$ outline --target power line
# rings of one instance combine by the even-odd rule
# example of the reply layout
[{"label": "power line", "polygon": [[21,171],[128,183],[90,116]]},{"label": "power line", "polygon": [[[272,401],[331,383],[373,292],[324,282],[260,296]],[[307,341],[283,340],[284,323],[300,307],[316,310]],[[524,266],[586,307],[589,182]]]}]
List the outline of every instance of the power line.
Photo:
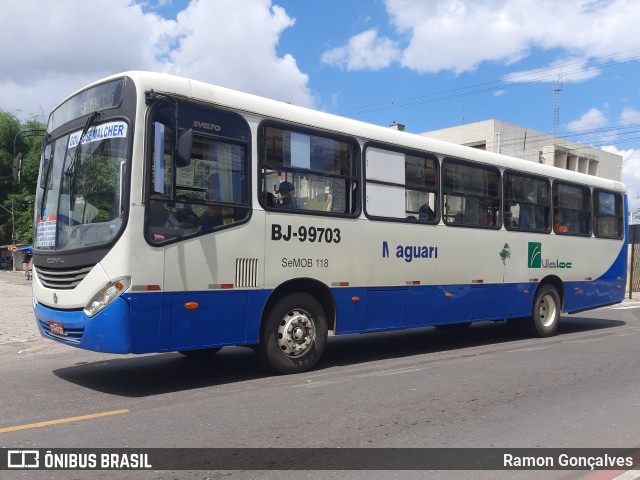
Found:
[{"label": "power line", "polygon": [[[377,111],[408,107],[452,99],[527,85],[555,78],[559,69],[563,69],[563,76],[568,77],[574,74],[586,72],[593,70],[612,67],[640,60],[640,55],[626,57],[622,60],[613,60],[603,63],[594,64],[586,67],[584,65],[586,61],[580,61],[534,70],[509,77],[510,79],[525,78],[532,78],[528,80],[516,81],[495,80],[458,88],[418,96],[344,109],[338,109],[335,113],[346,114],[371,113]],[[640,51],[638,48],[589,59],[593,62],[630,53]],[[579,68],[566,69],[580,64]]]}]

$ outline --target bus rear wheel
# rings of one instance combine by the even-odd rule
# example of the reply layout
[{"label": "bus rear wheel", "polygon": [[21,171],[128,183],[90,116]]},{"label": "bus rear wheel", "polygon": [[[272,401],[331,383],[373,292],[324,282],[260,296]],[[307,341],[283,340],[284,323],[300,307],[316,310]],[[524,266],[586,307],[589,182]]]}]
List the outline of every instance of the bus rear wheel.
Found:
[{"label": "bus rear wheel", "polygon": [[320,303],[311,295],[304,293],[298,293],[284,296],[270,309],[262,325],[260,343],[257,349],[258,356],[265,365],[279,373],[285,374],[305,372],[313,368],[320,358],[326,345],[328,331],[325,313]]},{"label": "bus rear wheel", "polygon": [[529,322],[529,330],[532,335],[540,337],[548,337],[556,334],[560,319],[561,303],[559,295],[555,287],[549,284],[545,284],[539,289],[534,300],[532,312],[532,316]]}]

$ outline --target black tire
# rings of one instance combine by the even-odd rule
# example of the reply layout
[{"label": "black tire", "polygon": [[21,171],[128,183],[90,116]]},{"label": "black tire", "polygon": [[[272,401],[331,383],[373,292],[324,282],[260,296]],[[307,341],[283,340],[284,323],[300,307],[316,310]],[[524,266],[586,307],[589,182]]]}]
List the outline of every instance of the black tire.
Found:
[{"label": "black tire", "polygon": [[268,367],[281,374],[301,373],[309,370],[315,366],[325,349],[328,332],[326,315],[320,303],[311,295],[304,293],[296,293],[285,296],[281,299],[267,312],[262,325],[260,339],[256,352],[261,361]]},{"label": "black tire", "polygon": [[465,331],[471,324],[471,322],[464,322],[464,323],[437,325],[436,326],[437,328],[452,333]]},{"label": "black tire", "polygon": [[531,335],[539,337],[548,337],[552,336],[556,333],[560,320],[561,304],[560,297],[555,287],[549,284],[546,284],[539,288],[534,301],[532,311],[532,315],[528,322],[529,332]]},{"label": "black tire", "polygon": [[177,352],[189,358],[200,359],[204,360],[211,357],[221,350],[221,346],[220,348],[199,349],[179,351]]}]

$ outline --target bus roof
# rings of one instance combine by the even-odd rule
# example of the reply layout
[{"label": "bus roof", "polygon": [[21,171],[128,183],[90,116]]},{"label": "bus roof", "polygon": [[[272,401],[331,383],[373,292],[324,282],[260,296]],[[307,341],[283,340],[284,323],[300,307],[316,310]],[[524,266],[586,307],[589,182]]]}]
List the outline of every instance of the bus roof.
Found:
[{"label": "bus roof", "polygon": [[129,71],[110,76],[97,81],[70,95],[65,101],[81,91],[107,81],[124,77],[130,77],[142,91],[152,90],[211,103],[262,118],[298,124],[302,126],[355,137],[363,142],[371,141],[384,143],[405,148],[431,152],[438,155],[471,160],[505,169],[512,168],[535,175],[539,175],[622,192],[627,190],[621,182],[567,170],[556,167],[430,138],[422,135],[392,129],[316,110],[266,98],[203,82],[167,74],[141,71]]}]

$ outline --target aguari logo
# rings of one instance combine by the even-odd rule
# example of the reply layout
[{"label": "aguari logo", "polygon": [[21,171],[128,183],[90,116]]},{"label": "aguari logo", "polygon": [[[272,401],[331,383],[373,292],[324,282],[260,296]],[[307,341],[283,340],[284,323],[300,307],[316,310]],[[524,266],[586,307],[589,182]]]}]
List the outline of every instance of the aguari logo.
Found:
[{"label": "aguari logo", "polygon": [[572,269],[572,262],[556,260],[544,259],[542,257],[542,244],[539,242],[528,242],[528,255],[527,260],[528,264],[528,268],[547,268]]}]

